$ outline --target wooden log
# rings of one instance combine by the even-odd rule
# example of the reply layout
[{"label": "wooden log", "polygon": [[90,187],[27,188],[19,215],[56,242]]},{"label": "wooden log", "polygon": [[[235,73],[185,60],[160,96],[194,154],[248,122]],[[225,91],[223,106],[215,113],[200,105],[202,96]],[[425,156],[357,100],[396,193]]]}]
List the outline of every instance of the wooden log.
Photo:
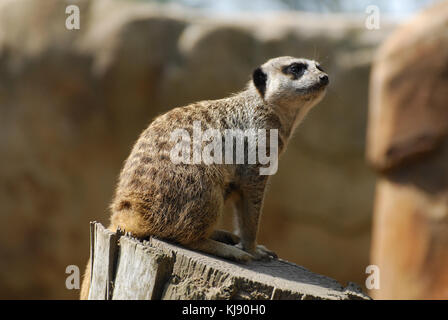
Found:
[{"label": "wooden log", "polygon": [[304,268],[280,259],[268,262],[253,261],[247,264],[240,264],[190,250],[160,239],[152,238],[148,241],[140,241],[127,234],[115,234],[105,229],[98,223],[93,223],[93,254],[92,281],[89,299],[134,299],[138,300],[155,299],[241,299],[245,300],[260,299],[370,299],[359,287],[351,283],[345,288],[333,279],[313,273]]},{"label": "wooden log", "polygon": [[99,223],[92,222],[91,225],[91,276],[89,296],[89,300],[109,300],[112,292],[112,285],[117,249],[117,242],[119,237],[119,233],[114,233],[106,229]]},{"label": "wooden log", "polygon": [[123,236],[120,240],[120,252],[117,265],[117,274],[116,272],[113,300],[150,300],[159,299],[165,282],[169,278],[171,269],[173,264],[173,258],[159,250],[143,244],[135,239]]}]

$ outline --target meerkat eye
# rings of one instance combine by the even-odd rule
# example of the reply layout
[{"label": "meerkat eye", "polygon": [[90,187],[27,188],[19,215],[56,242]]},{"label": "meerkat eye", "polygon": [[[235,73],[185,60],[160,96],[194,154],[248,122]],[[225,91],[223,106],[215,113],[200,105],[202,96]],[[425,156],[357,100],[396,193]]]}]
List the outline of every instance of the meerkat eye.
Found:
[{"label": "meerkat eye", "polygon": [[293,76],[293,79],[297,79],[302,76],[307,68],[307,65],[303,63],[293,63],[291,64],[286,66],[282,68],[282,72],[285,74],[289,74]]},{"label": "meerkat eye", "polygon": [[324,70],[321,66],[320,64],[316,64],[316,67],[319,71],[324,72]]},{"label": "meerkat eye", "polygon": [[306,71],[306,65],[304,64],[294,64],[292,65],[291,65],[290,69],[293,73],[297,73],[295,74],[302,73],[305,69]]}]

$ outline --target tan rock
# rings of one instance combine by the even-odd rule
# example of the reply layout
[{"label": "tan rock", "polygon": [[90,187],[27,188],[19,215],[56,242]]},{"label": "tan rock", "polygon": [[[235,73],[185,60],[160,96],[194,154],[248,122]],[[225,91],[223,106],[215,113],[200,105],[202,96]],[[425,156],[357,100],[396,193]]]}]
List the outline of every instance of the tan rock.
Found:
[{"label": "tan rock", "polygon": [[417,16],[394,33],[381,48],[375,62],[371,82],[368,142],[367,156],[373,167],[383,173],[377,185],[371,260],[380,267],[381,275],[380,290],[372,290],[371,295],[378,299],[448,299],[448,98],[445,91],[448,85],[448,2],[444,2]]},{"label": "tan rock", "polygon": [[448,105],[446,100],[448,47],[448,33],[446,23],[448,12],[448,5],[443,2],[413,19],[393,34],[381,48],[378,53],[371,77],[369,122],[367,155],[371,164],[378,170],[387,170],[417,155],[433,151],[448,132]]}]

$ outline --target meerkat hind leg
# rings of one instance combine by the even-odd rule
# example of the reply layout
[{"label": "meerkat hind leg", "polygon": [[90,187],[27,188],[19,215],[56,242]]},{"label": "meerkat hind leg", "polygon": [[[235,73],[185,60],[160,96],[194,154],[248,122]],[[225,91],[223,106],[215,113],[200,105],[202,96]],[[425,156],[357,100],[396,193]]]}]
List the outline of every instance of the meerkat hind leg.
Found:
[{"label": "meerkat hind leg", "polygon": [[235,245],[239,243],[240,241],[240,237],[233,233],[225,230],[216,230],[211,234],[210,239],[231,245]]},{"label": "meerkat hind leg", "polygon": [[228,259],[238,262],[247,262],[252,261],[254,257],[250,254],[240,249],[235,246],[230,245],[214,240],[210,239],[206,239],[194,243],[186,245],[186,247],[203,252],[209,254]]}]

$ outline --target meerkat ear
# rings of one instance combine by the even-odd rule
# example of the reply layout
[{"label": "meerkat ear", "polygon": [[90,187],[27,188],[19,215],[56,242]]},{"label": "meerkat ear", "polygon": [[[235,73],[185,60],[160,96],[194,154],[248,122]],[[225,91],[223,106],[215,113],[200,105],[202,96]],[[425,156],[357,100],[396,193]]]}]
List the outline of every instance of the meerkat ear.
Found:
[{"label": "meerkat ear", "polygon": [[254,84],[261,96],[264,98],[265,93],[266,89],[267,76],[260,67],[259,67],[254,70],[253,75],[252,74]]}]

